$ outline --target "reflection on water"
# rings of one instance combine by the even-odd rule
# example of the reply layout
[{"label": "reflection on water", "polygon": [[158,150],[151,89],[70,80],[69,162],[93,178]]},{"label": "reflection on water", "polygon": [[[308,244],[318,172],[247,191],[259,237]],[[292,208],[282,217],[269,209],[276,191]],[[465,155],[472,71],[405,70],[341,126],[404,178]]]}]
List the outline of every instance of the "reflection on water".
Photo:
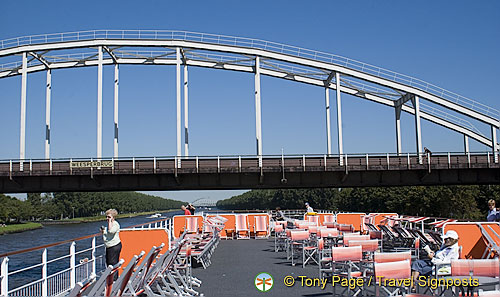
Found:
[{"label": "reflection on water", "polygon": [[[105,221],[95,222],[75,224],[47,225],[40,229],[0,236],[0,254],[39,246],[99,233],[100,226],[104,225]],[[9,271],[11,272],[29,266],[41,263],[43,249],[31,252],[9,256]],[[41,278],[42,268],[38,267],[36,268],[9,276],[9,290],[34,280]],[[47,249],[47,258],[49,260],[68,255],[71,243],[67,243],[56,246]],[[122,218],[117,220],[123,229],[124,228],[157,220],[162,218],[153,219],[146,216],[140,216],[131,218]],[[69,267],[69,258],[56,261],[47,265],[48,273],[49,276],[55,272],[62,270]],[[91,247],[91,239],[86,239],[76,242],[76,252],[86,249]],[[76,259],[76,263],[85,258],[91,258],[90,251],[77,255]],[[180,210],[166,213],[161,218],[181,214]],[[96,245],[102,244],[102,236],[96,236]],[[97,269],[104,267],[102,261],[97,261]],[[104,254],[104,249],[97,250],[97,256]]]}]

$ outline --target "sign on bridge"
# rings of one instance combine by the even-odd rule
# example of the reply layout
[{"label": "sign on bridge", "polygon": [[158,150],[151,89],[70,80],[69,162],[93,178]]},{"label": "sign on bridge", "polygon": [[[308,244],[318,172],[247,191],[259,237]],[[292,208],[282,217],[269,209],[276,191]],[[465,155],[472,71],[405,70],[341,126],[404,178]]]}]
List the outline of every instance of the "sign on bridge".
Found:
[{"label": "sign on bridge", "polygon": [[80,168],[107,167],[111,167],[111,169],[114,165],[114,162],[111,160],[103,160],[99,161],[71,161],[70,163],[70,167],[73,168]]}]

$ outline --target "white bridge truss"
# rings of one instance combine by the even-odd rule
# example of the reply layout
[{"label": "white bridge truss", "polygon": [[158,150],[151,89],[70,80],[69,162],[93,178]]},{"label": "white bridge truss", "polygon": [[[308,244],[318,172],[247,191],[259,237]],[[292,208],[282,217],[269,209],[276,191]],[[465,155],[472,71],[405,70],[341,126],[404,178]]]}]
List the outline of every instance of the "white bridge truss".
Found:
[{"label": "white bridge truss", "polygon": [[[181,94],[184,94],[184,156],[189,156],[188,129],[188,67],[193,66],[255,73],[255,90],[257,155],[262,156],[261,98],[260,83],[260,74],[318,86],[325,89],[325,105],[327,125],[327,154],[332,155],[330,123],[330,90],[336,90],[338,154],[343,155],[342,117],[341,112],[341,92],[395,108],[396,153],[401,154],[401,137],[400,120],[401,110],[415,116],[416,153],[423,154],[420,120],[424,119],[464,135],[464,150],[469,153],[469,137],[491,148],[497,163],[499,147],[496,134],[500,126],[500,111],[421,80],[395,72],[340,56],[282,44],[255,39],[181,31],[125,30],[96,30],[20,37],[0,41],[0,78],[22,75],[20,147],[20,160],[25,160],[26,91],[28,73],[47,71],[46,102],[46,125],[45,158],[50,159],[50,119],[51,71],[56,69],[97,66],[98,70],[97,147],[97,157],[102,158],[102,69],[104,65],[115,65],[114,110],[114,157],[118,157],[118,110],[119,64],[158,65],[176,65],[177,105],[177,156],[182,156]],[[183,86],[181,82],[181,66],[183,66]],[[489,133],[482,134],[486,127]]]},{"label": "white bridge truss", "polygon": [[218,201],[212,200],[209,198],[199,198],[192,202],[192,205],[195,207],[215,207]]}]

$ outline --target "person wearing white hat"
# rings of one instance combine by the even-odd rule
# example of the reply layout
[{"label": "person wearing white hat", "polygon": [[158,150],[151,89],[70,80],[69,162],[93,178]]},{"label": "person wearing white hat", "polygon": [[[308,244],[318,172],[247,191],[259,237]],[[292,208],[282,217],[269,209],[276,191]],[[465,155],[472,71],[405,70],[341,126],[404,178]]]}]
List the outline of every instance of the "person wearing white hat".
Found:
[{"label": "person wearing white hat", "polygon": [[307,213],[313,213],[314,211],[312,207],[310,206],[308,202],[306,202],[305,205],[307,209]]},{"label": "person wearing white hat", "polygon": [[458,235],[456,231],[450,229],[443,237],[444,242],[440,249],[436,252],[430,251],[428,254],[428,259],[422,260],[417,260],[412,263],[412,275],[414,282],[413,281],[414,287],[417,283],[420,275],[429,276],[432,272],[434,266],[438,264],[442,265],[440,269],[449,269],[449,265],[451,265],[451,260],[458,259],[459,257]]}]

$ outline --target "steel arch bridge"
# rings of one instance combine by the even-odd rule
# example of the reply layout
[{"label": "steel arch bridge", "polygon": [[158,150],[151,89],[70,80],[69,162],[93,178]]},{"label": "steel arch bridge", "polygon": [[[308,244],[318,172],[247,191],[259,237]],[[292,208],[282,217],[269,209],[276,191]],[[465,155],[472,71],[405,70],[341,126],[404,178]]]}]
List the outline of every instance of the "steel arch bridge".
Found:
[{"label": "steel arch bridge", "polygon": [[199,198],[192,202],[192,205],[195,207],[215,207],[218,201],[212,200],[209,198]]},{"label": "steel arch bridge", "polygon": [[[189,156],[188,129],[188,67],[192,66],[255,73],[255,107],[257,155],[262,155],[261,97],[260,76],[265,75],[318,86],[325,89],[325,105],[327,125],[327,154],[332,155],[330,123],[330,90],[336,90],[338,155],[344,154],[343,146],[341,92],[391,107],[395,110],[396,152],[401,154],[401,139],[400,116],[402,111],[414,115],[415,121],[416,153],[423,153],[420,122],[424,119],[464,135],[465,152],[468,152],[469,137],[491,148],[497,163],[499,146],[495,131],[500,128],[500,114],[498,110],[418,79],[348,58],[326,53],[262,40],[182,31],[98,30],[19,37],[0,41],[0,73],[0,78],[22,75],[21,97],[20,160],[25,160],[26,101],[28,74],[43,71],[47,73],[45,158],[50,159],[51,72],[58,69],[96,66],[98,70],[97,143],[97,159],[102,157],[102,74],[104,65],[115,65],[114,96],[114,158],[118,157],[118,110],[119,64],[154,65],[176,65],[176,105],[177,119],[176,130],[177,156],[182,156],[181,92],[184,96],[184,156]],[[490,135],[483,135],[484,125],[491,131]],[[183,87],[181,83],[181,66],[183,66]]]}]

